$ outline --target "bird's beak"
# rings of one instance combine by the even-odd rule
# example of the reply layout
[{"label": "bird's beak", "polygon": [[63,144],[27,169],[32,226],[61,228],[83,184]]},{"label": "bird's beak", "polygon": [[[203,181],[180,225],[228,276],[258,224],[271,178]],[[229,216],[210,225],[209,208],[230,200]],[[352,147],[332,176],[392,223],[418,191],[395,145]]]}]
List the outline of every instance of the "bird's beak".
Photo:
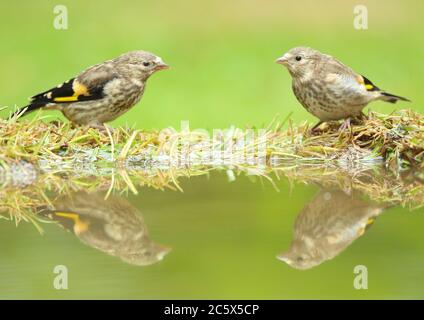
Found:
[{"label": "bird's beak", "polygon": [[163,260],[166,255],[172,251],[172,248],[167,246],[162,245],[158,245],[158,250],[159,248],[158,253],[159,251],[158,255],[158,259],[160,260]]},{"label": "bird's beak", "polygon": [[277,255],[277,259],[284,262],[289,265],[291,265],[292,261],[291,259],[287,257],[287,254],[286,256],[283,252],[282,254]]},{"label": "bird's beak", "polygon": [[171,67],[162,61],[158,63],[155,68],[155,71],[164,70],[168,69]]},{"label": "bird's beak", "polygon": [[284,55],[276,60],[275,62],[282,65],[287,66],[288,64],[289,58],[287,54]]}]

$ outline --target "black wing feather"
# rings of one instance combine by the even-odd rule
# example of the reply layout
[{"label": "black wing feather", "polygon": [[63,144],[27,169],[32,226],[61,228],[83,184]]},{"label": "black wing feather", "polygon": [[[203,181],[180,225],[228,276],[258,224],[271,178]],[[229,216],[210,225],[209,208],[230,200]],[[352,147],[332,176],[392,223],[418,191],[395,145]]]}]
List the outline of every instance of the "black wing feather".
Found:
[{"label": "black wing feather", "polygon": [[[74,94],[73,87],[73,83],[75,79],[76,78],[73,78],[69,80],[56,87],[43,92],[33,96],[30,99],[31,102],[39,102],[44,101],[48,103],[48,102],[52,102],[54,98],[58,97],[62,97],[71,96]],[[47,98],[47,94],[51,93],[51,99]]]},{"label": "black wing feather", "polygon": [[366,90],[368,91],[381,91],[378,87],[373,84],[369,79],[362,75],[362,76],[364,80],[364,84],[369,86],[370,86],[372,87]]}]

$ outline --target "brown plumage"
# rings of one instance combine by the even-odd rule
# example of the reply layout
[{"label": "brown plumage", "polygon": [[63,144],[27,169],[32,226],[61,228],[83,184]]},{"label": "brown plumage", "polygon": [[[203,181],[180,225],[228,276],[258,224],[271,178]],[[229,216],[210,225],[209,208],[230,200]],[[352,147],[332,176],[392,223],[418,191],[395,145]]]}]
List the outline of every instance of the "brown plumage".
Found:
[{"label": "brown plumage", "polygon": [[310,48],[304,47],[297,47],[290,50],[275,62],[286,66],[292,78],[292,89],[297,99],[305,109],[321,120],[316,126],[326,121],[360,117],[362,114],[362,109],[369,103],[373,101],[378,100],[394,103],[400,100],[405,101],[410,101],[403,97],[391,94],[381,90],[365,77],[357,73],[342,63],[331,56]]},{"label": "brown plumage", "polygon": [[169,67],[160,58],[151,53],[140,51],[133,51],[91,67],[84,71],[76,77],[69,80],[53,88],[32,97],[30,103],[26,108],[25,114],[40,108],[60,110],[71,121],[76,124],[100,127],[105,123],[114,120],[139,102],[144,92],[146,81],[155,72]]}]

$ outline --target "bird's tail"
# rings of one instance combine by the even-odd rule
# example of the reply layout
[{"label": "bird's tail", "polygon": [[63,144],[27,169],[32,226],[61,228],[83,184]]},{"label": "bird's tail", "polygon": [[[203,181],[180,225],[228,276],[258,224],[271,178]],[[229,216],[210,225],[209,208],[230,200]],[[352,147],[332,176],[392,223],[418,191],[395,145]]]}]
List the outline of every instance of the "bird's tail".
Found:
[{"label": "bird's tail", "polygon": [[74,226],[76,225],[82,229],[87,227],[86,223],[82,221],[79,215],[73,212],[64,212],[50,209],[46,206],[40,206],[36,208],[37,214],[42,217],[58,222],[62,227],[70,231],[74,231]]},{"label": "bird's tail", "polygon": [[45,104],[35,103],[30,103],[30,104],[24,107],[20,108],[11,114],[10,119],[14,118],[19,117],[19,118],[28,114],[32,112],[45,106]]},{"label": "bird's tail", "polygon": [[395,103],[398,101],[405,101],[410,102],[412,101],[404,97],[399,96],[382,91],[381,92],[380,100],[382,100],[391,103]]}]

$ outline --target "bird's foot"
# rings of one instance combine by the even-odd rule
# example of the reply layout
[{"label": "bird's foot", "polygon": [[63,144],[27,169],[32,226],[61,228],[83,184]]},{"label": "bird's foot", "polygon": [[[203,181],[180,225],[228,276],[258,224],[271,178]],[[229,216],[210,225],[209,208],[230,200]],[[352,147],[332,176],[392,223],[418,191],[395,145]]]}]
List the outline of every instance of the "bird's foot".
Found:
[{"label": "bird's foot", "polygon": [[355,121],[362,122],[369,119],[368,115],[367,115],[363,112],[361,111],[357,117],[354,119],[357,120]]},{"label": "bird's foot", "polygon": [[64,123],[59,120],[53,120],[49,122],[49,124],[55,127],[58,127],[62,124]]},{"label": "bird's foot", "polygon": [[322,121],[320,121],[310,129],[310,133],[313,135],[316,135],[321,133],[322,131],[322,129],[320,129],[320,125],[324,122]]}]

